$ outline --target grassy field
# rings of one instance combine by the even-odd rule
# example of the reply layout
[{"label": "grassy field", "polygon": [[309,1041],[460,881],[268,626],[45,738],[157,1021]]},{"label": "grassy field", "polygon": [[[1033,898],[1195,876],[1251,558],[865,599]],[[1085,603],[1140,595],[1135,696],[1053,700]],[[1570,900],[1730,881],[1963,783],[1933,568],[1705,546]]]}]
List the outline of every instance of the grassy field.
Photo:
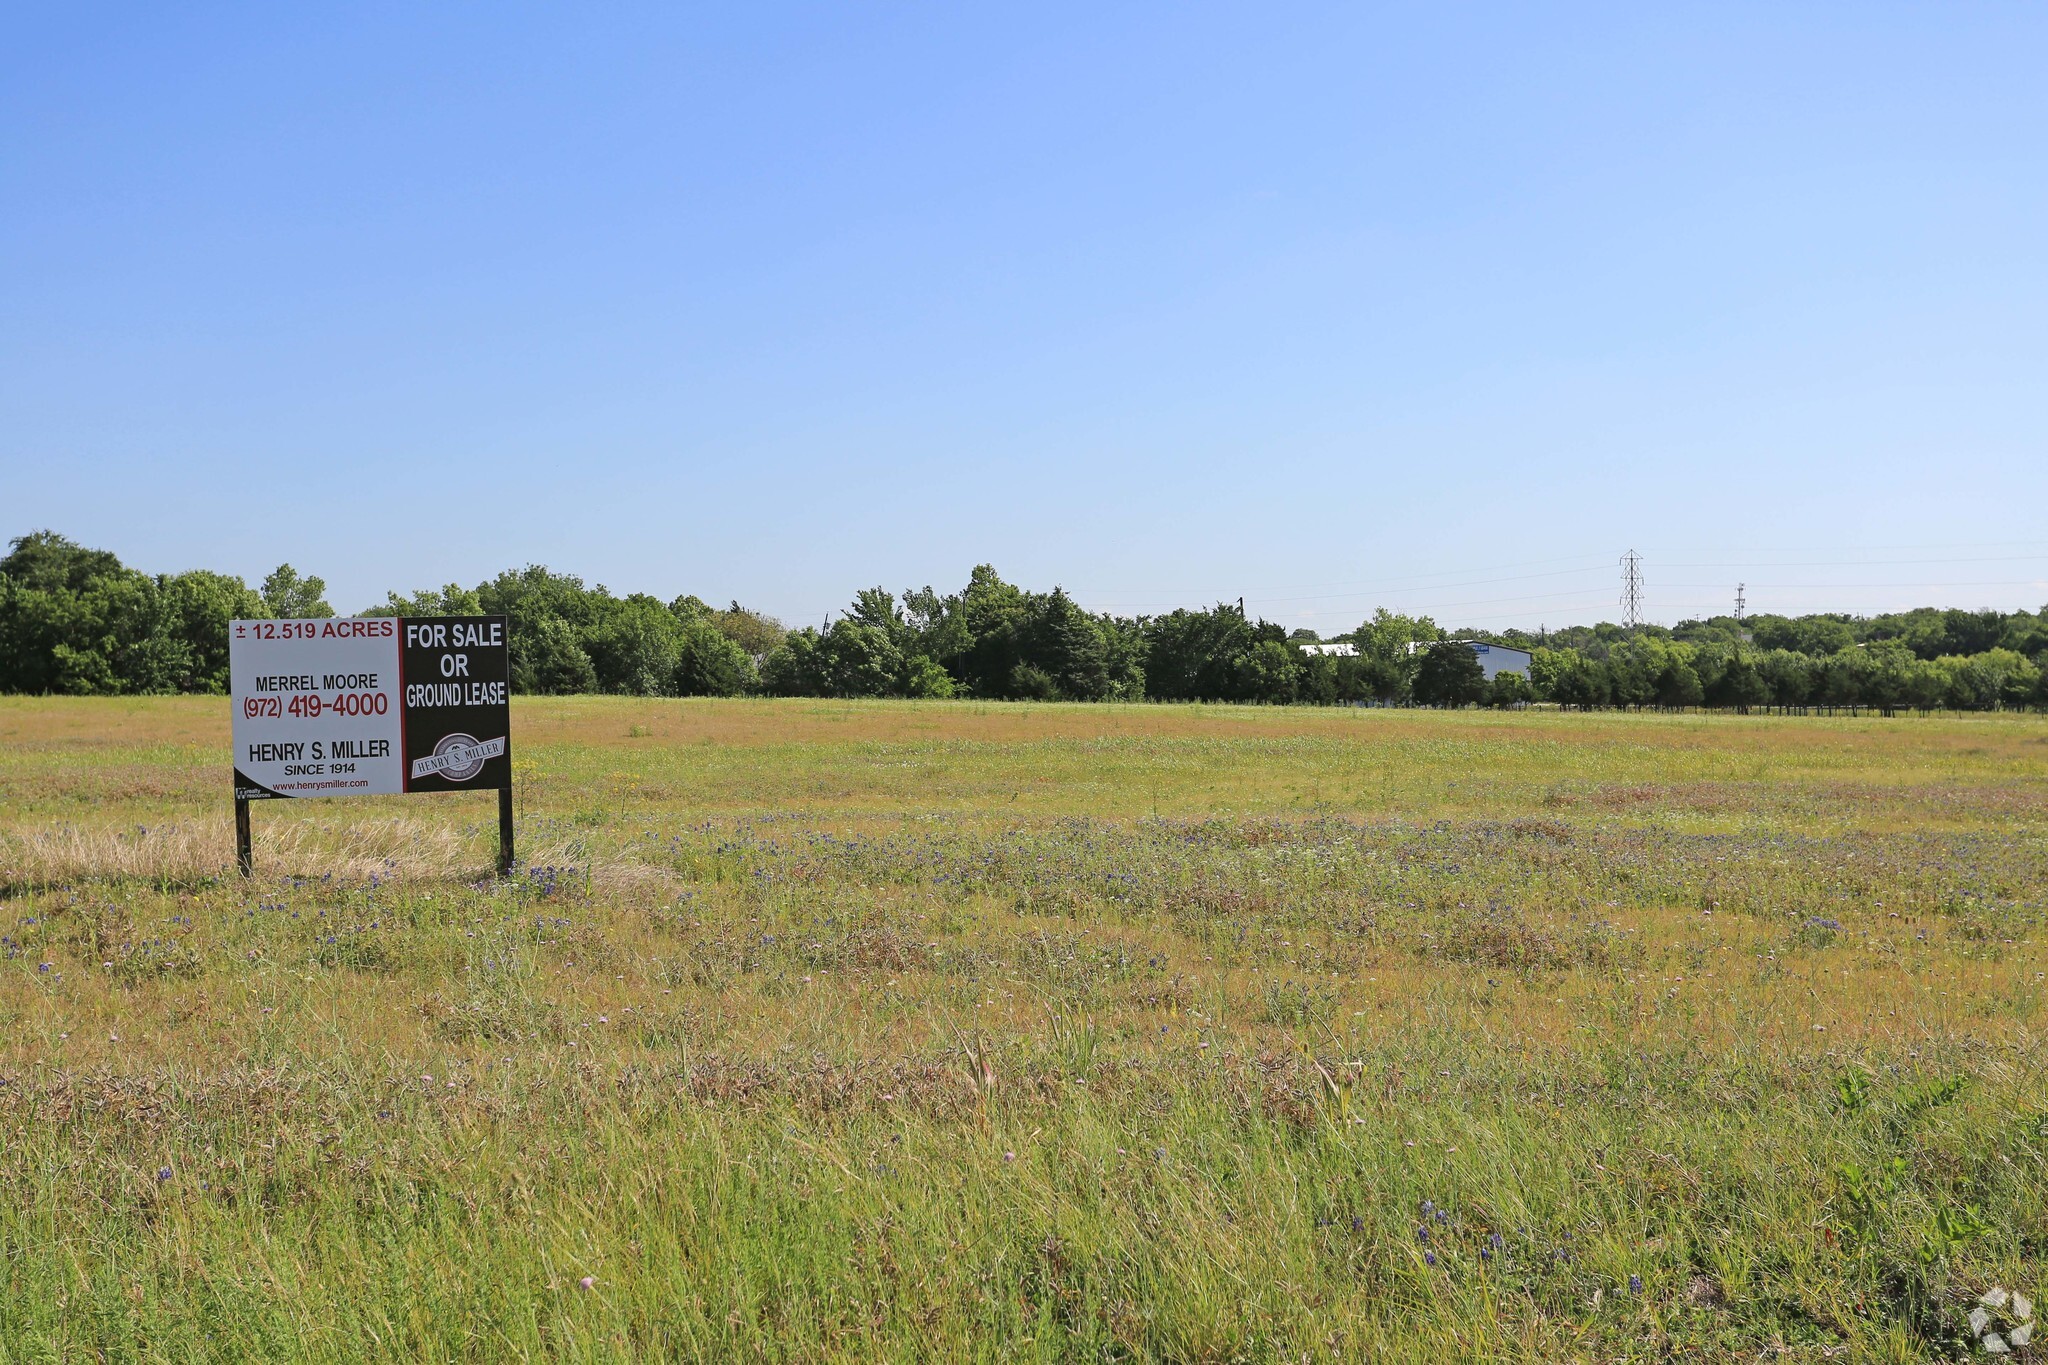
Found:
[{"label": "grassy field", "polygon": [[256,879],[232,877],[226,702],[0,700],[0,1361],[261,1359],[1286,1360],[1981,1359],[1968,1312],[1994,1286],[2047,1295],[2048,725],[2037,718],[1803,719],[939,704],[549,700],[514,707],[521,874],[490,880],[496,808],[486,795],[259,805]]}]

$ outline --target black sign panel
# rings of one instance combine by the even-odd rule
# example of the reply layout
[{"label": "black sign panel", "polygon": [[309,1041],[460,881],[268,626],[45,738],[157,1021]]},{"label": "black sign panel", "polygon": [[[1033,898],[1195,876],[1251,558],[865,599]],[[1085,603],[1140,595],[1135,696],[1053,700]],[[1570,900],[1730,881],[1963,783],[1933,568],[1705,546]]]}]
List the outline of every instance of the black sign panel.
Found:
[{"label": "black sign panel", "polygon": [[400,675],[402,679],[404,778],[406,792],[432,792],[510,787],[508,621],[504,616],[401,618]]}]

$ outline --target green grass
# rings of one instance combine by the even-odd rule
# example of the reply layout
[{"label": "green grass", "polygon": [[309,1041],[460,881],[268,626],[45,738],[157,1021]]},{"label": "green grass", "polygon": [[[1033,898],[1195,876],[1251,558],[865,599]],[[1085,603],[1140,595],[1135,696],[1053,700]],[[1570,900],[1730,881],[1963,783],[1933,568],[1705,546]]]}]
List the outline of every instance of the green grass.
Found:
[{"label": "green grass", "polygon": [[1447,714],[1214,708],[570,701],[521,703],[515,717],[521,874],[489,879],[496,811],[486,796],[259,805],[255,880],[232,877],[223,702],[0,700],[0,1359],[1610,1360],[1763,1358],[1920,1361],[1976,1355],[1965,1318],[1984,1289],[2048,1290],[2048,1096],[2043,1096],[2048,724],[2020,717],[1925,720]]}]

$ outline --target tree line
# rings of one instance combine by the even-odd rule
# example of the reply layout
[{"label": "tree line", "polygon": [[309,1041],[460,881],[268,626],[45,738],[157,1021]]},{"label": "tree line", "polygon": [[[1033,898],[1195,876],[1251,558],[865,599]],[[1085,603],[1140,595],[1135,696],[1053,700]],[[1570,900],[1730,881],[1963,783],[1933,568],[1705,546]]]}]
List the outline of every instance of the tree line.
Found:
[{"label": "tree line", "polygon": [[[1547,701],[1574,707],[1876,707],[1884,710],[2048,707],[2048,607],[2041,613],[1920,609],[1899,614],[1721,617],[1627,630],[1609,623],[1541,633],[1453,630],[1384,609],[1332,640],[1256,619],[1230,604],[1137,618],[1087,612],[1062,590],[1027,591],[981,565],[959,591],[865,589],[827,626],[793,629],[736,603],[718,609],[693,596],[626,595],[535,564],[477,584],[393,594],[363,614],[490,614],[510,617],[513,690],[526,694],[739,695],[1505,706]],[[332,616],[322,580],[282,565],[257,585],[206,570],[152,576],[46,530],[15,539],[0,566],[0,692],[78,694],[220,693],[227,688],[227,624],[235,618]],[[1484,677],[1470,639],[1530,650],[1529,672]],[[1349,653],[1309,652],[1304,644],[1349,644]]]}]

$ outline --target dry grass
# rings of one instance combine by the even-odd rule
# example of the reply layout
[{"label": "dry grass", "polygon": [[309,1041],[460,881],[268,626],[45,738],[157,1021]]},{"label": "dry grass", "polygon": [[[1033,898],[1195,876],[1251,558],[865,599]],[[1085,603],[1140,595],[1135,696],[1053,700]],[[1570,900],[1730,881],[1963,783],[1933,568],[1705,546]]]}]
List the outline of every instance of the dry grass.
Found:
[{"label": "dry grass", "polygon": [[0,700],[0,1129],[17,1135],[0,1168],[16,1212],[0,1216],[0,1361],[27,1356],[1101,1359],[1822,1357],[1916,1360],[1955,1350],[1968,1296],[1994,1281],[2034,1289],[2047,1236],[2044,729],[2036,719],[1797,720],[1168,708],[571,700],[519,704],[520,877],[489,880],[496,807],[485,796],[262,804],[255,883],[230,877],[225,715],[219,701],[83,702]]}]

